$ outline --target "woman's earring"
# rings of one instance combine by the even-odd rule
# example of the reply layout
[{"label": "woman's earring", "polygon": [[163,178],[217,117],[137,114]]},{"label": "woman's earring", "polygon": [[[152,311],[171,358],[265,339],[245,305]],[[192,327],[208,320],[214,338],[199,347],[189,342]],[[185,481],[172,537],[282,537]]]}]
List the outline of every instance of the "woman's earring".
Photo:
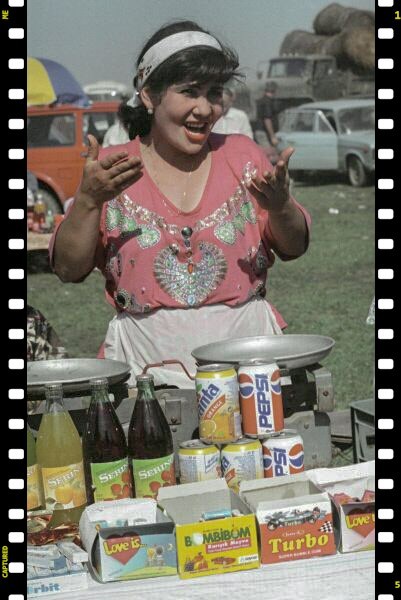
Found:
[{"label": "woman's earring", "polygon": [[153,115],[153,108],[149,108],[148,107],[147,112],[149,115]]}]

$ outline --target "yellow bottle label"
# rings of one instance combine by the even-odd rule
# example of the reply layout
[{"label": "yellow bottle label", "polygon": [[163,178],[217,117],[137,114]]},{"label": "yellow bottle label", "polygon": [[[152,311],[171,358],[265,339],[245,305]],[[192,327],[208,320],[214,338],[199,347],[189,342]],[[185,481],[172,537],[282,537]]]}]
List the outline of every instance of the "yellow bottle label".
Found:
[{"label": "yellow bottle label", "polygon": [[38,464],[27,467],[27,510],[32,510],[38,508],[42,503],[41,483],[40,478],[40,468]]},{"label": "yellow bottle label", "polygon": [[46,504],[46,508],[52,510],[58,510],[74,508],[86,504],[86,493],[84,479],[83,461],[79,463],[53,468],[42,467],[42,474],[44,491]]}]

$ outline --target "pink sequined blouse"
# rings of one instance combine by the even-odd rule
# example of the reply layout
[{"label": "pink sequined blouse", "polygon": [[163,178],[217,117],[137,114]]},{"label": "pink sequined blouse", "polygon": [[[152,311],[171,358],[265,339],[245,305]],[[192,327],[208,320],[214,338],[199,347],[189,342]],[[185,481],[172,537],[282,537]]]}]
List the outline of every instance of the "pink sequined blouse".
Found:
[{"label": "pink sequined blouse", "polygon": [[[274,252],[286,261],[296,257],[284,256],[278,251],[269,224],[268,212],[260,208],[256,200],[243,184],[252,167],[256,167],[260,173],[272,167],[260,147],[244,135],[221,135],[212,133],[208,139],[212,154],[211,170],[200,202],[194,210],[183,214],[161,193],[144,168],[144,176],[118,197],[104,204],[102,213],[96,263],[106,278],[106,300],[118,310],[134,314],[147,313],[159,308],[193,307],[218,303],[236,306],[265,293],[267,271],[275,261]],[[140,155],[139,137],[127,144],[103,149],[100,158],[126,148],[131,155]],[[304,208],[292,200],[303,213],[309,229],[310,217]],[[279,326],[286,324],[276,311]]]}]

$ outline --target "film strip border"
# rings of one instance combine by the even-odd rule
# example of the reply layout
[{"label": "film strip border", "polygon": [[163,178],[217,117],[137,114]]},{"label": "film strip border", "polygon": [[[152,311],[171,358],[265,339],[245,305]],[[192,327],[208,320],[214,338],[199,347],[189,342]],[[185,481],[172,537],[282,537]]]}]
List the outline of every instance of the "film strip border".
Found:
[{"label": "film strip border", "polygon": [[[401,504],[399,446],[395,443],[401,427],[395,418],[397,397],[397,339],[395,325],[399,310],[396,291],[396,254],[399,220],[396,208],[397,191],[400,187],[400,177],[396,169],[400,141],[400,94],[401,60],[398,48],[401,40],[401,2],[397,0],[377,0],[376,12],[377,40],[377,114],[376,289],[377,366],[376,373],[376,412],[377,424],[376,437],[377,459],[377,493],[376,599],[387,600],[401,598],[400,540],[401,522],[399,508]],[[3,114],[1,120],[5,143],[3,149],[3,162],[6,166],[1,182],[5,204],[2,211],[3,223],[7,223],[3,243],[6,249],[7,314],[7,398],[3,405],[1,424],[2,457],[7,463],[3,500],[2,523],[2,588],[9,600],[21,600],[26,597],[26,533],[25,516],[26,494],[24,481],[26,473],[25,447],[26,393],[26,318],[25,314],[26,294],[26,224],[25,220],[26,194],[26,131],[26,0],[3,0],[1,8],[1,26],[4,43],[1,61],[7,84],[3,89]]]},{"label": "film strip border", "polygon": [[2,597],[11,600],[23,600],[26,596],[26,520],[25,516],[26,498],[25,482],[26,472],[26,460],[25,456],[26,438],[25,424],[26,418],[26,317],[25,313],[26,295],[26,224],[25,220],[26,200],[26,74],[26,8],[24,0],[1,0],[1,37],[3,41],[1,57],[2,72],[7,84],[2,86],[2,108],[1,123],[3,144],[2,155],[3,170],[0,184],[2,189],[2,246],[7,257],[3,274],[3,281],[7,289],[3,318],[7,326],[2,338],[7,340],[7,386],[3,393],[2,412],[0,421],[2,457],[6,466],[4,477],[2,512]]},{"label": "film strip border", "polygon": [[400,191],[399,158],[401,129],[400,125],[401,107],[400,98],[401,58],[399,47],[401,40],[401,2],[397,0],[378,0],[376,10],[377,39],[376,44],[376,87],[377,91],[376,110],[377,187],[376,192],[376,359],[376,457],[377,477],[376,576],[376,597],[380,600],[391,600],[401,598],[400,539],[401,528],[400,509],[401,504],[400,481],[400,452],[399,447],[400,424],[396,417],[397,390],[397,360],[399,353],[396,324],[399,313],[399,291],[396,287],[396,251],[399,238],[400,215],[396,205],[396,198]]}]

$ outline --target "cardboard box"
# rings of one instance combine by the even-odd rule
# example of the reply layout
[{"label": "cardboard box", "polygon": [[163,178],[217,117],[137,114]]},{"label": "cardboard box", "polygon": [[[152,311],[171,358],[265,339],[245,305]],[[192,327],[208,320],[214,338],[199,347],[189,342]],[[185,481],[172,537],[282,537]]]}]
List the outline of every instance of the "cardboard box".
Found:
[{"label": "cardboard box", "polygon": [[[90,570],[94,578],[100,582],[119,581],[177,574],[177,567],[176,546],[174,532],[174,524],[160,509],[154,510],[155,522],[109,527],[99,527],[96,521],[90,520],[90,509],[97,505],[93,505],[85,510],[80,521],[80,532],[82,542],[89,555]],[[152,499],[145,502],[154,502]],[[135,499],[130,501],[135,504]],[[144,502],[141,498],[139,502]]]},{"label": "cardboard box", "polygon": [[[178,560],[178,570],[181,578],[189,578],[248,569],[259,567],[257,533],[255,517],[237,495],[229,489],[224,479],[212,480],[160,488],[158,495],[158,503],[175,522]],[[203,521],[200,521],[203,513],[222,510],[220,509],[238,510],[242,515]]]},{"label": "cardboard box", "polygon": [[341,535],[340,551],[344,553],[373,549],[375,545],[375,504],[374,500],[375,490],[375,472],[374,461],[366,462],[337,468],[315,469],[307,472],[309,478],[321,489],[330,494],[334,507],[335,523],[338,523]]},{"label": "cardboard box", "polygon": [[307,478],[305,472],[294,475],[259,480],[243,481],[240,485],[240,496],[253,511],[256,515],[260,536],[261,564],[275,563],[332,554],[336,551],[331,504],[328,494],[320,490]]}]

